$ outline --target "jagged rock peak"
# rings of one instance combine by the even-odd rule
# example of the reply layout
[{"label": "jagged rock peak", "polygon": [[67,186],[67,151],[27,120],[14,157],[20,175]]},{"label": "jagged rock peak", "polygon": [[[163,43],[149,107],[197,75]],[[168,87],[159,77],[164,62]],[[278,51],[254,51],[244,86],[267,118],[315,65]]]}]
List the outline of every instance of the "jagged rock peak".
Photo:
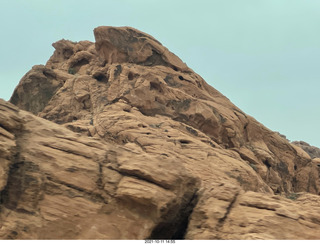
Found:
[{"label": "jagged rock peak", "polygon": [[173,69],[180,70],[188,70],[187,66],[177,56],[172,53],[159,42],[151,36],[133,28],[129,27],[121,27],[101,26],[94,29],[95,43],[96,50],[103,61],[110,64],[115,63],[124,63],[124,62],[140,64],[148,66],[161,65],[172,67]]}]

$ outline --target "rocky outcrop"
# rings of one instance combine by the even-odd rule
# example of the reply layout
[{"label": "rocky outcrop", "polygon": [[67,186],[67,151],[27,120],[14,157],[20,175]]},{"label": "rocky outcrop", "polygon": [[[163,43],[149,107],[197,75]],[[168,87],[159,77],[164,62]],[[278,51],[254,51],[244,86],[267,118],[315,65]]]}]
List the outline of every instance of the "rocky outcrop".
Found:
[{"label": "rocky outcrop", "polygon": [[24,76],[19,84],[16,89],[10,100],[14,104],[25,110],[36,114],[42,111],[47,105],[51,98],[57,91],[57,90],[63,86],[63,80],[61,80],[53,70],[46,67],[42,65],[36,65]]},{"label": "rocky outcrop", "polygon": [[312,146],[309,144],[303,141],[293,141],[292,144],[293,144],[300,147],[306,152],[307,152],[312,159],[316,158],[320,158],[320,149],[314,146]]},{"label": "rocky outcrop", "polygon": [[149,35],[132,28],[124,27],[117,28],[104,26],[94,29],[95,40],[96,38],[95,47],[99,56],[102,60],[104,64],[121,63],[133,63],[146,66],[154,66],[158,65],[170,67],[176,70],[188,70],[188,68],[177,56],[170,52],[156,40]]},{"label": "rocky outcrop", "polygon": [[190,221],[186,237],[188,239],[224,239],[237,240],[242,239],[246,240],[259,239],[277,240],[290,239],[319,239],[320,223],[319,205],[320,197],[310,194],[302,193],[298,194],[294,193],[290,195],[287,199],[274,195],[268,195],[249,191],[245,192],[241,188],[231,185],[221,183],[212,186],[202,193],[202,197],[193,212]]},{"label": "rocky outcrop", "polygon": [[[318,200],[320,191],[319,168],[317,163],[301,148],[292,144],[275,132],[271,131],[239,109],[152,37],[133,28],[98,27],[94,31],[96,42],[74,42],[63,40],[54,43],[55,52],[45,66],[36,66],[20,81],[10,101],[22,109],[32,112],[33,116],[10,105],[14,112],[6,112],[3,116],[16,116],[16,129],[3,125],[5,138],[2,175],[1,212],[4,225],[0,230],[3,238],[68,239],[92,238],[101,239],[187,238],[194,239],[315,239],[320,238],[317,211],[300,211],[294,222],[278,213],[284,211],[290,216],[304,205],[308,207],[314,206],[312,201],[297,200],[295,196]],[[290,223],[283,229],[288,235],[264,226],[259,230],[252,228],[266,219],[263,225]],[[237,220],[238,213],[247,216],[246,229]],[[258,208],[262,203],[279,206],[272,209]],[[305,227],[304,236],[292,229]],[[44,92],[43,86],[50,87],[50,92]],[[29,182],[25,177],[38,177]],[[24,185],[20,191],[14,184]],[[20,161],[13,171],[9,168]],[[32,228],[26,223],[38,223]],[[26,192],[32,196],[21,196]],[[9,119],[3,119],[4,123],[8,123]],[[25,226],[29,231],[23,233]],[[3,107],[10,106],[2,102]],[[29,168],[38,170],[29,172]],[[25,207],[26,202],[32,206]],[[264,219],[265,212],[269,217]],[[24,213],[28,218],[19,215]]]},{"label": "rocky outcrop", "polygon": [[1,193],[0,232],[0,239],[145,239],[155,234],[152,232],[157,229],[169,237],[179,234],[179,229],[188,213],[186,210],[192,206],[199,187],[199,180],[192,176],[179,161],[173,161],[163,156],[151,156],[136,148],[116,146],[106,142],[75,133],[63,127],[20,110],[1,99],[0,104],[1,116],[0,120],[1,130],[0,134],[1,148],[1,174],[0,189]]}]

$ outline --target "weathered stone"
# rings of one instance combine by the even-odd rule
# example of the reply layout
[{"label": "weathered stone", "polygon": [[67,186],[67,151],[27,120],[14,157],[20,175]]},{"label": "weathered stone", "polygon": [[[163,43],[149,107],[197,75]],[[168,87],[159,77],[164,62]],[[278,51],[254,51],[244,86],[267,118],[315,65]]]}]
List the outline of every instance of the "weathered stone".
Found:
[{"label": "weathered stone", "polygon": [[10,101],[21,108],[39,116],[35,116],[3,101],[0,102],[0,239],[144,239],[148,238],[233,239],[319,239],[319,217],[316,209],[320,191],[319,160],[313,159],[299,147],[292,144],[278,133],[271,131],[239,109],[151,36],[129,27],[99,27],[94,30],[96,42],[83,41],[78,43],[64,40],[54,43],[55,52],[45,66],[36,66],[22,78]]},{"label": "weathered stone", "polygon": [[[199,202],[192,213],[186,237],[188,239],[230,239],[234,240],[245,239],[270,239],[274,240],[289,239],[319,239],[320,224],[319,219],[319,205],[313,205],[319,202],[320,197],[313,194],[310,202],[308,196],[290,200],[277,196],[268,195],[254,192],[246,192],[226,184],[221,183],[208,188],[201,196]],[[227,192],[228,197],[224,196]]]},{"label": "weathered stone", "polygon": [[300,147],[309,154],[309,155],[312,159],[315,158],[320,158],[320,149],[305,142],[301,141],[293,141],[292,144],[293,144]]},{"label": "weathered stone", "polygon": [[[152,235],[153,230],[166,223],[175,223],[179,227],[184,210],[198,190],[199,182],[192,174],[188,173],[180,162],[173,162],[172,168],[180,171],[171,170],[161,177],[161,164],[157,161],[148,161],[149,157],[144,151],[138,155],[128,148],[114,145],[108,142],[77,134],[59,125],[34,116],[27,112],[21,111],[1,99],[0,104],[1,115],[6,121],[0,120],[1,128],[9,128],[10,132],[3,129],[0,135],[1,148],[0,161],[0,238],[5,239],[121,239],[145,239]],[[150,166],[144,171],[139,169],[143,157]],[[104,221],[111,224],[111,230],[102,227]],[[130,164],[124,163],[123,158],[131,158]]]}]

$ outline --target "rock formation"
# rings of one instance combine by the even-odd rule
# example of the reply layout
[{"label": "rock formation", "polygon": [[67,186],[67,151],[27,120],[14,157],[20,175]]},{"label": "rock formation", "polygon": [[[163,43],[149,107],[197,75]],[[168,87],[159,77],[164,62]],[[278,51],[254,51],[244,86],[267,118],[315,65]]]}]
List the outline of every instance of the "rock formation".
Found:
[{"label": "rock formation", "polygon": [[318,159],[313,159],[304,151],[244,113],[219,92],[210,86],[175,55],[150,36],[130,27],[99,27],[94,30],[96,42],[83,41],[77,42],[62,40],[53,44],[55,52],[45,65],[34,66],[21,80],[9,102],[0,101],[0,168],[0,239],[144,239],[149,238],[184,239],[320,239],[320,187]]},{"label": "rock formation", "polygon": [[292,144],[293,144],[300,147],[309,154],[309,155],[312,159],[316,158],[320,158],[320,149],[314,146],[312,146],[309,144],[303,141],[293,141]]}]

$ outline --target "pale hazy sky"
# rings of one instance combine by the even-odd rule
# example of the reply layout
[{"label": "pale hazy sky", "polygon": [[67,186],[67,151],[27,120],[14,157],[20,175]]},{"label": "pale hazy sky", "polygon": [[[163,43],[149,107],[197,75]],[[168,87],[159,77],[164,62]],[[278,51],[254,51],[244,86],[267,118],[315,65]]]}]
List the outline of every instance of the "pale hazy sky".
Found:
[{"label": "pale hazy sky", "polygon": [[313,145],[320,147],[319,129],[320,125],[320,103],[319,99],[320,83],[320,0],[89,0],[0,0],[0,98],[8,100],[22,76],[35,64],[45,64],[54,51],[52,43],[63,38],[74,41],[87,40],[94,41],[93,29],[100,25],[123,26],[131,26],[152,35],[184,61],[187,65],[204,78],[207,82],[225,95],[238,107],[268,127],[285,135],[291,140],[303,140]]}]

